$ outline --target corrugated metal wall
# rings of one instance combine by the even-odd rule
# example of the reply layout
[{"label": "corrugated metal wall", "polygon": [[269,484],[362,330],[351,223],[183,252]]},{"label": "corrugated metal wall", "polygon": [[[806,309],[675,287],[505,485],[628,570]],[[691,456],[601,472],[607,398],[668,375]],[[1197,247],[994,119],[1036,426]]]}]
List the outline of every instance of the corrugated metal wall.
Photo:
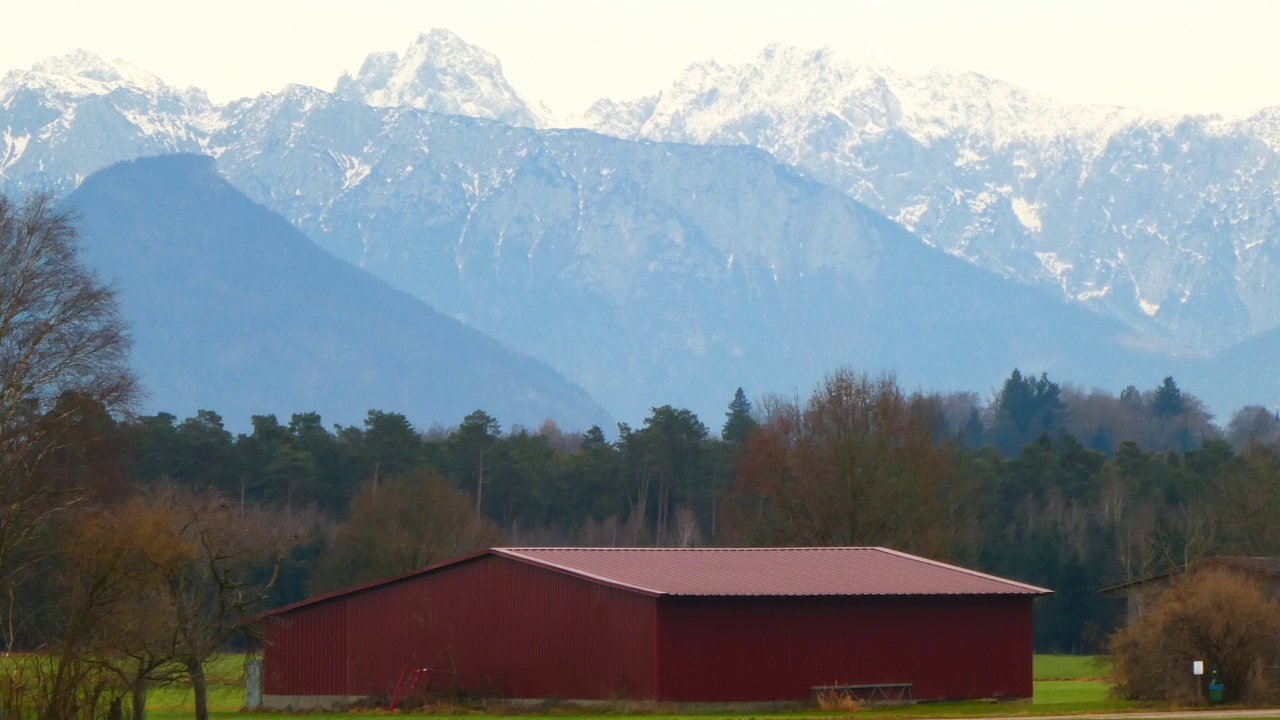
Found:
[{"label": "corrugated metal wall", "polygon": [[659,603],[659,662],[658,699],[670,701],[772,701],[805,699],[814,685],[911,682],[916,699],[952,699],[1003,696],[1030,697],[1032,690],[1032,598],[1024,596],[922,596],[841,598],[795,597],[660,598]]},{"label": "corrugated metal wall", "polygon": [[263,693],[271,695],[342,695],[346,680],[346,630],[347,622],[346,599],[340,598],[307,607],[299,612],[268,618],[263,652]]},{"label": "corrugated metal wall", "polygon": [[[656,598],[619,590],[491,554],[402,581],[291,612],[269,624],[265,659],[268,694],[385,695],[405,666],[424,666],[446,671],[463,687],[513,698],[645,698],[653,696]],[[329,606],[345,608],[340,618]],[[345,652],[331,653],[334,646],[345,648]]]}]

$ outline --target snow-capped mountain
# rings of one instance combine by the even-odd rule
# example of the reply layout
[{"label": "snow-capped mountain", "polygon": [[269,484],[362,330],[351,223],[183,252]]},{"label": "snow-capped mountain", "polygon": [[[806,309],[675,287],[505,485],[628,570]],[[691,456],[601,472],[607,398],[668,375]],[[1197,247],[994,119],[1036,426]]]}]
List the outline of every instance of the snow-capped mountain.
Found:
[{"label": "snow-capped mountain", "polygon": [[29,70],[11,70],[0,81],[0,188],[12,183],[22,188],[29,180],[37,185],[50,185],[68,191],[93,172],[115,162],[139,156],[203,150],[215,108],[202,91],[192,88],[181,90],[167,85],[154,75],[122,60],[107,61],[89,52],[80,51],[37,64]]},{"label": "snow-capped mountain", "polygon": [[[802,389],[840,363],[897,370],[908,385],[970,390],[993,387],[1015,366],[1110,389],[1149,382],[1187,367],[1148,333],[1169,309],[1240,297],[1237,284],[1219,280],[1220,265],[1165,266],[1156,243],[1124,245],[1126,276],[1136,289],[1149,273],[1216,289],[1129,322],[1138,330],[1064,301],[1061,293],[1017,284],[932,248],[848,195],[891,211],[891,199],[911,198],[917,209],[893,211],[898,222],[929,233],[928,241],[1022,279],[1038,279],[1047,266],[1074,283],[1072,260],[1096,243],[1088,234],[1051,246],[1049,230],[1075,213],[1086,219],[1098,203],[1119,214],[1188,202],[1190,189],[1166,199],[1169,186],[1094,185],[1078,179],[1102,166],[1117,177],[1147,177],[1133,153],[1177,153],[1205,138],[1229,138],[1241,155],[1272,147],[1210,121],[1179,134],[1117,141],[1164,122],[1119,109],[1078,109],[1065,121],[1053,102],[976,76],[951,74],[912,85],[875,63],[849,70],[820,55],[773,48],[764,59],[792,69],[785,73],[746,72],[732,88],[721,81],[739,70],[701,65],[679,103],[662,95],[632,103],[599,103],[588,116],[599,129],[630,138],[684,137],[696,144],[622,140],[586,130],[540,130],[494,121],[513,93],[487,90],[464,102],[466,87],[506,88],[498,63],[482,52],[431,50],[462,42],[438,32],[425,35],[402,58],[378,55],[337,94],[301,85],[212,108],[200,93],[176,91],[151,77],[131,84],[121,67],[87,56],[58,72],[10,73],[0,97],[0,127],[28,138],[15,163],[0,169],[0,184],[73,186],[100,166],[135,156],[196,149],[217,157],[218,168],[240,191],[285,217],[323,248],[567,374],[619,418],[642,418],[649,406],[670,401],[714,417],[739,384],[754,392]],[[1242,379],[1204,393],[1206,400],[1226,409],[1255,399]],[[436,101],[433,87],[479,119],[419,109]],[[1219,324],[1249,326],[1254,310],[1241,301]],[[476,58],[488,82],[465,83],[462,67]],[[1223,173],[1188,162],[1184,182]],[[802,70],[816,80],[808,90],[785,79]],[[806,170],[798,172],[749,144],[757,144]],[[1149,226],[1118,219],[1124,235]],[[1123,292],[1099,289],[1102,300]]]},{"label": "snow-capped mountain", "polygon": [[[240,102],[217,108],[199,88],[175,89],[151,73],[122,60],[106,60],[93,53],[83,50],[48,59],[27,70],[10,70],[0,82],[0,187],[25,187],[28,182],[69,192],[90,174],[124,159],[178,152],[219,152],[207,141]],[[355,77],[345,73],[336,81],[339,95],[374,106],[402,106],[496,120],[513,125],[535,127],[550,117],[545,107],[528,105],[504,78],[500,62],[491,54],[467,43],[450,31],[437,29],[420,35],[401,56],[393,52],[371,54]]]},{"label": "snow-capped mountain", "polygon": [[507,83],[499,60],[489,52],[467,43],[449,30],[435,29],[419,36],[401,56],[393,52],[370,53],[355,77],[345,73],[337,81],[336,92],[341,97],[377,107],[408,107],[440,113],[496,120],[511,125],[537,128],[548,118],[545,108],[534,109]]},{"label": "snow-capped mountain", "polygon": [[1067,298],[1117,316],[1134,327],[1163,334],[1189,349],[1208,353],[1280,325],[1280,293],[1266,291],[1280,269],[1277,193],[1280,183],[1280,110],[1270,109],[1246,119],[1186,117],[1121,108],[1069,105],[975,73],[937,70],[921,75],[902,74],[872,59],[848,62],[832,51],[769,46],[753,62],[737,66],[696,63],[659,94],[630,102],[600,101],[578,120],[583,126],[623,138],[708,144],[747,144],[761,148],[891,217],[935,246],[1019,281],[1056,286]]},{"label": "snow-capped mountain", "polygon": [[1043,368],[1108,387],[1159,375],[1162,358],[1127,349],[1123,326],[938,252],[836,189],[801,177],[758,149],[623,141],[584,131],[541,131],[406,108],[374,108],[311,88],[295,86],[236,105],[212,139],[221,171],[235,186],[287,218],[322,247],[567,374],[620,418],[642,418],[651,406],[671,402],[714,417],[738,385],[771,390],[805,387],[841,363],[897,370],[906,382],[954,388],[991,387],[1015,365]]}]

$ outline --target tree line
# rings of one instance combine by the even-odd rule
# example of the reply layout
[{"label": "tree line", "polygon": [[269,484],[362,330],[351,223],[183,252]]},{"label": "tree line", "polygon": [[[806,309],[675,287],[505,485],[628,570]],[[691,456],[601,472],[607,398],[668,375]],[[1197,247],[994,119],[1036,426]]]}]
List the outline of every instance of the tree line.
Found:
[{"label": "tree line", "polygon": [[1260,407],[1244,408],[1221,430],[1198,401],[1167,378],[1147,391],[1084,392],[1014,370],[988,403],[973,393],[935,394],[904,391],[891,375],[874,376],[845,369],[830,374],[806,399],[766,396],[753,403],[739,389],[714,432],[689,409],[657,406],[638,428],[620,424],[611,439],[598,427],[571,433],[548,421],[538,428],[503,428],[497,419],[477,410],[454,427],[417,429],[401,414],[374,410],[360,426],[325,426],[316,413],[254,416],[249,432],[233,435],[212,410],[181,420],[165,413],[124,421],[102,420],[97,476],[117,475],[137,489],[171,486],[217,493],[238,509],[273,513],[300,533],[269,599],[279,604],[421,567],[495,544],[528,545],[884,545],[1051,587],[1057,595],[1038,604],[1037,647],[1044,651],[1097,650],[1117,621],[1116,610],[1095,592],[1104,585],[1186,564],[1207,554],[1280,554],[1280,463],[1277,415]]}]

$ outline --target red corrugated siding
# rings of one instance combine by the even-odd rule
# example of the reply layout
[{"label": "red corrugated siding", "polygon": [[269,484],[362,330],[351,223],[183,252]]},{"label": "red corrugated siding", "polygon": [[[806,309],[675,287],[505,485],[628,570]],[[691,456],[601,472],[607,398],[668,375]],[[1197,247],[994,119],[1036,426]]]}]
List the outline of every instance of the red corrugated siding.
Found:
[{"label": "red corrugated siding", "polygon": [[384,695],[406,666],[426,666],[449,671],[462,687],[511,697],[595,699],[633,698],[681,701],[762,701],[803,699],[812,685],[912,682],[917,699],[1031,695],[1032,621],[1030,596],[793,597],[654,597],[617,588],[497,554],[488,554],[286,611],[267,619],[264,691],[276,695]]},{"label": "red corrugated siding", "polygon": [[[302,694],[294,676],[343,678],[346,682],[309,686],[305,694],[383,695],[406,666],[425,666],[451,671],[461,686],[521,698],[558,697],[580,699],[623,697],[653,697],[656,599],[597,584],[510,559],[490,555],[314,606],[302,607],[279,616],[268,627],[268,641],[277,649],[263,654],[267,673],[282,679],[266,686],[266,693]],[[320,610],[336,603],[345,604],[346,613],[340,625]],[[314,651],[336,643],[347,648],[346,653],[326,653],[324,662],[311,657]],[[306,660],[306,670],[294,671],[293,664]],[[316,665],[325,663],[333,665],[322,673]]]},{"label": "red corrugated siding", "polygon": [[299,612],[268,618],[263,652],[264,660],[263,693],[277,695],[341,695],[346,684],[346,635],[347,615],[345,598],[306,607]]},{"label": "red corrugated siding", "polygon": [[953,699],[1000,696],[1031,697],[1032,687],[1032,621],[1030,597],[988,596],[945,596],[941,597],[863,598],[660,598],[659,603],[659,699],[669,701],[773,701],[806,699],[814,685],[911,682],[916,699]]}]

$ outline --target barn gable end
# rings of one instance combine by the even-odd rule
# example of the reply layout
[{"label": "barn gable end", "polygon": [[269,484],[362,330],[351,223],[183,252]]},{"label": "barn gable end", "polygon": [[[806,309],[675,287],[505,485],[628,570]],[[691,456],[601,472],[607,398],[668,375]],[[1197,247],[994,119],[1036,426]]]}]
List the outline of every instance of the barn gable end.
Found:
[{"label": "barn gable end", "polygon": [[298,696],[323,696],[325,705],[387,695],[405,669],[429,668],[438,687],[456,686],[500,697],[646,697],[652,695],[656,614],[654,598],[604,586],[490,553],[385,584],[268,617],[264,659],[264,703],[284,708],[273,696],[291,699],[295,708],[310,704]]}]

